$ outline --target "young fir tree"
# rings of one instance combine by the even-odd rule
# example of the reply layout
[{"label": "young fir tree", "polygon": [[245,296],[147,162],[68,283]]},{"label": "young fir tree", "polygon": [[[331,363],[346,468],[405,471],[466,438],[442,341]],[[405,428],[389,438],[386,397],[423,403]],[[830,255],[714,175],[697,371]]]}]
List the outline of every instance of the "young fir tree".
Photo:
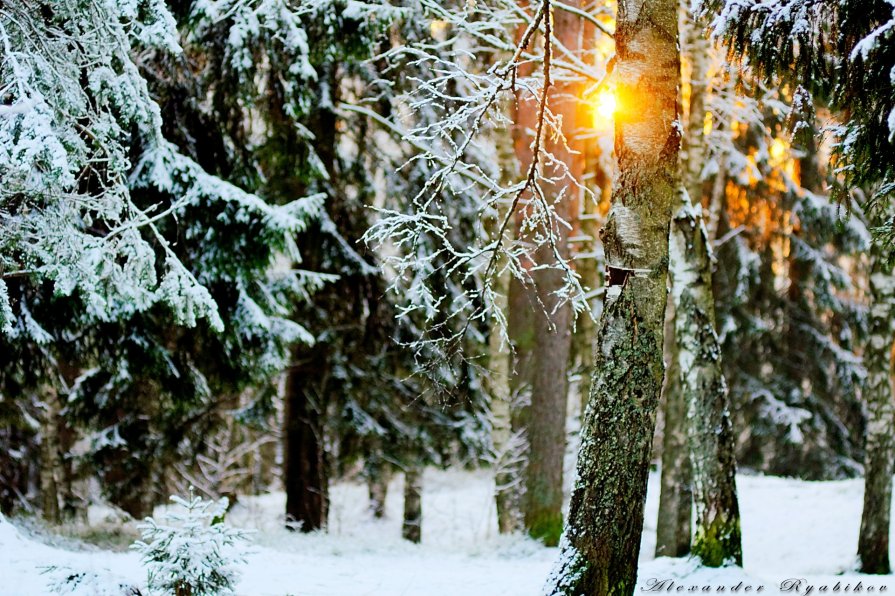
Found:
[{"label": "young fir tree", "polygon": [[609,217],[602,233],[608,269],[607,292],[600,323],[595,381],[583,424],[582,439],[568,522],[560,547],[560,556],[547,582],[547,594],[630,594],[634,592],[651,445],[664,369],[662,358],[663,317],[665,310],[669,228],[674,198],[679,185],[678,152],[682,133],[677,110],[680,74],[677,1],[658,0],[643,2],[619,2],[616,33],[616,73],[620,108],[616,114],[616,150],[619,172],[614,188]]}]

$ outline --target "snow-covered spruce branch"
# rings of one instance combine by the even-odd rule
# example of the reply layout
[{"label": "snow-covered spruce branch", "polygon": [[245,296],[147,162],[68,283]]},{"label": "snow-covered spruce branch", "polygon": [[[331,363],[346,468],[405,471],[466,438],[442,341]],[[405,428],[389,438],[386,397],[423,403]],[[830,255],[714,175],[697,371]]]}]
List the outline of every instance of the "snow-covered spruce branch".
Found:
[{"label": "snow-covered spruce branch", "polygon": [[[134,59],[142,51],[158,50],[176,55],[182,52],[173,18],[160,0],[147,1],[139,11],[131,4],[62,2],[46,13],[29,9],[29,4],[19,0],[0,6],[0,47],[3,51],[0,117],[0,168],[4,181],[0,194],[0,222],[9,233],[0,238],[0,326],[10,332],[11,311],[6,282],[24,277],[51,280],[59,294],[79,293],[91,317],[110,321],[161,303],[169,305],[178,321],[189,326],[204,318],[217,330],[223,325],[216,303],[206,288],[208,274],[189,269],[169,239],[172,219],[188,227],[187,213],[205,203],[215,203],[241,223],[256,218],[281,237],[287,253],[297,254],[293,238],[321,208],[320,196],[300,200],[284,206],[274,206],[208,173],[162,137],[162,116]],[[143,206],[134,191],[144,196],[162,196],[162,201]],[[290,37],[298,51],[305,51],[298,33]],[[223,226],[234,223],[228,214],[221,214]],[[269,18],[284,19],[282,10]]]}]

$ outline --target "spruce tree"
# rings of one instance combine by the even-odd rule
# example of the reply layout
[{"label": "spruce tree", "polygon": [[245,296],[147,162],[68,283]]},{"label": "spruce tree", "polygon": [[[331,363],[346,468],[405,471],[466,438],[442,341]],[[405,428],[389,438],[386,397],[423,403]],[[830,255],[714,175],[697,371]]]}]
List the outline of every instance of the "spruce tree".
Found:
[{"label": "spruce tree", "polygon": [[[87,438],[87,452],[59,454],[69,464],[84,463],[84,473],[98,473],[108,496],[133,514],[143,515],[163,491],[164,468],[174,459],[195,454],[220,408],[249,384],[264,384],[285,365],[289,344],[311,339],[301,326],[285,318],[290,302],[319,285],[321,277],[294,271],[274,271],[273,264],[282,255],[294,254],[294,238],[319,211],[320,199],[295,195],[275,206],[246,190],[245,180],[223,178],[228,167],[213,159],[226,153],[199,102],[181,104],[190,121],[177,120],[151,97],[172,99],[165,93],[202,88],[186,64],[174,17],[162,3],[148,2],[138,10],[130,5],[83,6],[76,3],[47,3],[38,10],[16,3],[5,7],[3,25],[9,52],[2,68],[15,109],[3,117],[7,159],[20,159],[23,140],[43,134],[46,148],[58,148],[51,163],[47,153],[31,153],[30,176],[15,178],[22,163],[7,161],[4,166],[19,183],[4,187],[3,226],[14,233],[3,235],[4,295],[11,299],[3,349],[20,356],[2,374],[2,393],[37,402],[50,392],[65,396],[66,407],[60,412],[71,445],[73,428]],[[78,142],[84,121],[99,128]]]}]

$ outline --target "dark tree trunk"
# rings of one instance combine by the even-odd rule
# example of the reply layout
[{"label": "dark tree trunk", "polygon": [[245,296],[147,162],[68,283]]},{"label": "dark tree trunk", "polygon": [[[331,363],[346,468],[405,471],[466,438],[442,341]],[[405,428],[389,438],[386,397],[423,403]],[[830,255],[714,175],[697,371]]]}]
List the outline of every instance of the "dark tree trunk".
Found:
[{"label": "dark tree trunk", "polygon": [[[561,268],[560,259],[568,261],[570,254],[568,239],[569,231],[565,226],[553,225],[552,233],[555,246],[545,242],[536,251],[534,261],[538,267],[532,273],[533,285],[527,285],[533,310],[533,346],[531,358],[531,400],[528,429],[529,456],[523,504],[525,523],[530,535],[549,545],[557,545],[562,532],[563,464],[565,449],[565,429],[568,395],[568,374],[572,339],[571,328],[571,308],[567,299],[560,296],[567,273]],[[549,91],[548,100],[552,110],[562,117],[564,141],[547,132],[542,140],[544,149],[562,166],[551,164],[544,164],[545,177],[552,181],[541,184],[549,202],[557,201],[554,207],[558,217],[574,226],[578,215],[578,185],[583,168],[582,155],[573,149],[579,145],[574,137],[578,121],[577,84],[558,80]],[[582,18],[567,11],[554,11],[553,18],[555,37],[573,52],[580,44]],[[576,7],[581,3],[576,0],[568,3]]]},{"label": "dark tree trunk", "polygon": [[676,0],[621,0],[618,5],[616,44],[619,109],[616,115],[616,152],[619,167],[608,220],[602,232],[608,268],[608,284],[597,343],[596,378],[582,428],[582,441],[567,528],[562,540],[560,558],[547,583],[547,594],[629,595],[634,593],[653,432],[663,377],[663,324],[665,308],[669,226],[673,201],[680,182],[678,158],[681,132],[678,120],[677,102],[680,67]]},{"label": "dark tree trunk", "polygon": [[44,417],[41,423],[41,459],[40,476],[41,506],[43,518],[48,524],[58,525],[62,520],[62,511],[60,505],[61,497],[60,493],[63,473],[60,449],[59,416],[61,410],[59,396],[55,387],[47,387],[44,396]]},{"label": "dark tree trunk", "polygon": [[308,381],[309,375],[316,374],[311,365],[303,363],[293,365],[287,375],[285,393],[284,429],[285,433],[284,468],[284,485],[286,493],[286,516],[288,527],[298,529],[303,532],[311,532],[323,528],[326,524],[328,509],[328,483],[324,444],[321,405],[312,389],[315,384]]},{"label": "dark tree trunk", "polygon": [[692,474],[687,433],[687,403],[680,381],[680,369],[677,363],[678,353],[674,331],[675,317],[673,302],[668,300],[665,322],[665,336],[664,345],[666,369],[662,392],[664,403],[664,426],[662,450],[661,487],[657,528],[656,556],[682,557],[690,552],[692,517]]},{"label": "dark tree trunk", "polygon": [[405,473],[404,504],[404,511],[402,527],[402,537],[410,542],[417,543],[421,543],[422,503],[422,477],[421,470],[414,468],[410,468]]},{"label": "dark tree trunk", "polygon": [[893,361],[893,340],[895,336],[895,279],[892,266],[886,263],[886,257],[879,248],[875,248],[870,279],[871,308],[870,313],[870,336],[865,355],[865,363],[868,373],[864,394],[867,405],[868,417],[866,444],[864,503],[859,536],[858,553],[861,573],[878,574],[889,574],[891,570],[889,556],[890,513],[892,494],[892,477],[895,470],[895,403],[892,383]]},{"label": "dark tree trunk", "polygon": [[[568,303],[558,305],[557,293],[564,284],[563,273],[556,269],[542,269],[534,273],[538,301],[535,306],[534,336],[535,350],[531,362],[533,370],[530,409],[528,415],[529,458],[526,473],[524,504],[525,525],[532,537],[543,540],[546,545],[553,546],[558,543],[562,531],[563,479],[563,464],[565,449],[565,428],[568,393],[567,373],[571,343],[571,312]],[[548,258],[549,247],[537,252],[539,257]]]},{"label": "dark tree trunk", "polygon": [[388,490],[388,486],[391,475],[390,471],[387,465],[379,458],[374,457],[367,461],[365,473],[367,478],[368,494],[370,509],[375,519],[382,519],[385,515],[386,509],[385,509]]}]

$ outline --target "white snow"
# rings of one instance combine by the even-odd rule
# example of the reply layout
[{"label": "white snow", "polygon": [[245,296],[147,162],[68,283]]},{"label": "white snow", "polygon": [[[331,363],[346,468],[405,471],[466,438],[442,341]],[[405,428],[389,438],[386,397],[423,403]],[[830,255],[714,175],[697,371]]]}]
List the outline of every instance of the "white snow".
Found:
[{"label": "white snow", "polygon": [[[400,540],[403,479],[395,478],[388,493],[386,519],[374,520],[367,509],[366,486],[346,481],[333,486],[329,534],[302,535],[281,529],[278,521],[285,497],[281,493],[243,499],[228,516],[229,524],[255,530],[255,545],[243,570],[237,593],[253,596],[299,594],[303,596],[400,595],[538,595],[558,554],[558,549],[544,547],[522,536],[498,536],[491,493],[492,479],[488,471],[426,471],[423,504],[423,544],[416,546]],[[764,586],[760,594],[780,594],[780,583],[792,578],[804,580],[787,593],[822,594],[821,586],[840,594],[871,593],[868,586],[895,586],[893,577],[859,576],[853,572],[864,485],[860,479],[830,482],[812,482],[741,474],[737,477],[743,523],[745,569],[704,569],[691,560],[653,559],[658,498],[658,473],[651,474],[642,547],[638,594],[660,586],[662,593],[688,592],[725,586],[725,593],[756,594],[758,586]],[[146,578],[136,552],[116,553],[85,547],[80,550],[46,544],[48,537],[32,536],[7,521],[0,521],[0,594],[14,596],[49,594],[48,585],[61,572],[41,573],[48,566],[62,567],[64,571],[89,572],[90,586],[75,594],[97,594],[99,584],[108,590],[124,581],[144,588]],[[854,590],[860,580],[862,592]]]}]

